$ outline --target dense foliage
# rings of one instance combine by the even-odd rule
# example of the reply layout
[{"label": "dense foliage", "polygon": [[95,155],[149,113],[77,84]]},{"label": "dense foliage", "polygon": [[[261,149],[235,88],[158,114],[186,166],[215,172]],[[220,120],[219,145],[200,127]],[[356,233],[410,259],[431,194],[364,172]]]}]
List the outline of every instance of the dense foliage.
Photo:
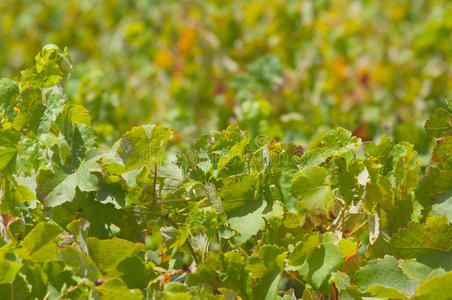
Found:
[{"label": "dense foliage", "polygon": [[310,152],[292,143],[277,142],[264,135],[254,136],[235,125],[202,136],[189,147],[180,147],[171,129],[158,125],[135,126],[125,133],[110,147],[98,142],[89,111],[81,105],[70,103],[62,90],[73,68],[67,52],[48,44],[35,58],[34,66],[21,72],[18,80],[4,79],[0,80],[0,178],[1,182],[0,299],[233,299],[235,295],[245,299],[320,299],[328,295],[342,299],[360,299],[364,297],[428,299],[448,299],[452,291],[452,101],[447,101],[433,113],[425,124],[425,131],[437,141],[427,168],[421,168],[412,144],[406,142],[394,143],[385,135],[377,142],[364,142],[341,127],[326,132]]}]

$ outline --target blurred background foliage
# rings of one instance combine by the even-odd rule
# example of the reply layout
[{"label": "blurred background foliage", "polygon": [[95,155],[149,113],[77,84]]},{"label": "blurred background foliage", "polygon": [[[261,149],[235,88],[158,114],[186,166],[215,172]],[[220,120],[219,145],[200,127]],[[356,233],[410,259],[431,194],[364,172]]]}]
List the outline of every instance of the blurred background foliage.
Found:
[{"label": "blurred background foliage", "polygon": [[32,53],[38,53],[44,44],[52,43],[69,49],[75,71],[64,87],[71,103],[83,104],[91,111],[94,126],[102,142],[110,144],[132,126],[150,123],[163,124],[175,129],[176,142],[183,144],[212,129],[224,129],[229,123],[237,123],[253,135],[263,134],[273,139],[297,141],[307,147],[314,147],[326,131],[340,125],[365,140],[378,140],[383,133],[392,136],[396,142],[403,140],[413,143],[421,155],[428,156],[431,143],[423,128],[427,115],[452,94],[452,0],[382,0],[378,1],[312,0],[229,1],[215,0],[192,1],[106,0],[1,0],[0,5],[0,77],[18,77],[19,71],[33,65]]}]

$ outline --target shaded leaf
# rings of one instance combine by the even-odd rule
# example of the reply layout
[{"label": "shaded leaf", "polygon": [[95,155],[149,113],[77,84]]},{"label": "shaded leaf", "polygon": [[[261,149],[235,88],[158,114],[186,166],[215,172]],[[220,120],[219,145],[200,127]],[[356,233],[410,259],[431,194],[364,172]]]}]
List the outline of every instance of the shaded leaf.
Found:
[{"label": "shaded leaf", "polygon": [[0,129],[0,170],[4,169],[8,164],[15,156],[17,152],[17,144],[20,139],[20,134],[16,130],[10,129]]},{"label": "shaded leaf", "polygon": [[444,108],[437,108],[434,112],[426,122],[425,124],[425,128],[428,134],[432,136],[437,138],[442,136],[444,132],[452,130],[452,126],[450,122],[452,119],[452,112]]},{"label": "shaded leaf", "polygon": [[21,256],[28,259],[36,261],[41,261],[50,260],[54,259],[58,252],[59,248],[59,243],[60,239],[59,236],[63,231],[59,226],[45,222],[41,222],[34,227],[27,235],[23,241],[22,246],[21,252]]},{"label": "shaded leaf", "polygon": [[139,300],[143,299],[143,295],[141,291],[137,289],[132,290],[128,289],[126,284],[120,279],[114,278],[107,281],[98,287],[97,286],[96,290],[100,295],[100,299],[111,300],[115,299],[132,300]]},{"label": "shaded leaf", "polygon": [[102,272],[107,273],[113,269],[123,260],[136,254],[141,250],[142,246],[141,244],[136,244],[123,239],[116,238],[105,240],[100,240],[91,236],[87,241],[90,256]]},{"label": "shaded leaf", "polygon": [[76,172],[72,172],[56,164],[54,172],[47,170],[42,170],[38,176],[38,184],[37,191],[38,199],[46,206],[53,207],[69,201],[72,201],[76,192],[76,188],[86,192],[95,191],[99,188],[97,187],[98,179],[92,172],[100,172],[101,170],[97,162],[101,158],[102,154],[95,151],[87,158],[89,159],[82,161]]},{"label": "shaded leaf", "polygon": [[85,277],[93,281],[95,281],[100,278],[101,274],[95,263],[94,263],[90,257],[71,246],[66,246],[64,249],[60,250],[56,258],[56,259],[60,260],[73,269],[78,276]]}]

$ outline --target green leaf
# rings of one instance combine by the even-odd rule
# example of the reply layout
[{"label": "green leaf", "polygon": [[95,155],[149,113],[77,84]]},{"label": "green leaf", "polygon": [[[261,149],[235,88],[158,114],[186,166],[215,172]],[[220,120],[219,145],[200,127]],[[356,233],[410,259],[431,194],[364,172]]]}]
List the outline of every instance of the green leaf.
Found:
[{"label": "green leaf", "polygon": [[333,270],[343,264],[344,260],[341,253],[341,250],[338,245],[339,241],[337,235],[330,233],[324,233],[321,238],[322,239],[320,243],[318,243],[318,238],[315,233],[308,235],[306,241],[306,245],[294,251],[289,259],[289,264],[294,265],[299,265],[294,269],[299,271],[300,275],[312,286],[317,289],[323,288],[328,281]]},{"label": "green leaf", "polygon": [[236,252],[228,252],[223,255],[221,262],[221,270],[220,277],[221,281],[226,287],[231,289],[237,291],[240,296],[244,298],[249,298],[251,291],[251,282],[248,273],[245,269],[245,261],[243,256]]},{"label": "green leaf", "polygon": [[452,133],[438,140],[437,141],[435,148],[433,150],[432,158],[432,162],[439,164],[443,164],[448,165],[448,168],[452,168]]},{"label": "green leaf", "polygon": [[63,231],[59,226],[45,222],[41,222],[34,227],[26,236],[22,243],[22,247],[20,251],[20,255],[25,258],[35,261],[40,261],[53,260],[56,256],[58,252],[59,248],[59,243],[60,239],[59,236]]},{"label": "green leaf", "polygon": [[256,174],[242,174],[235,176],[223,180],[223,186],[220,191],[219,194],[222,200],[222,206],[226,213],[236,210],[236,209],[245,208],[253,202],[258,202],[254,198],[255,191],[256,187]]},{"label": "green leaf", "polygon": [[76,172],[72,172],[56,164],[54,172],[47,170],[40,171],[37,179],[38,183],[37,192],[38,198],[46,207],[53,207],[73,200],[76,192],[76,187],[85,192],[96,191],[98,188],[98,178],[91,172],[100,172],[101,168],[97,162],[102,156],[102,153],[98,151],[94,151],[89,154],[87,160],[82,161]]},{"label": "green leaf", "polygon": [[[42,279],[47,282],[47,288],[43,296],[44,297],[46,292],[51,289],[52,294],[57,296],[61,294],[63,288],[72,287],[77,286],[77,282],[74,277],[74,272],[68,268],[62,261],[58,261],[45,262],[42,266],[38,265],[35,266],[36,268],[41,269],[43,274]],[[77,297],[82,290],[78,290],[71,294],[71,296]]]},{"label": "green leaf", "polygon": [[197,285],[201,285],[205,283],[212,283],[216,276],[219,269],[220,263],[220,258],[218,254],[213,252],[210,252],[205,260],[198,265],[195,272],[189,274],[186,281],[188,285],[193,286]]},{"label": "green leaf", "polygon": [[439,252],[450,252],[452,249],[452,225],[447,223],[447,218],[443,216],[433,216],[427,218],[426,223],[413,223],[409,224],[407,229],[402,229],[391,239],[390,246],[396,256],[400,258],[417,258],[421,256],[432,256]]},{"label": "green leaf", "polygon": [[397,260],[393,256],[386,255],[384,258],[360,268],[354,275],[355,280],[360,289],[377,297],[404,298],[404,297],[413,295],[415,290],[418,285],[416,281],[410,279],[404,274],[400,268]]},{"label": "green leaf", "polygon": [[335,155],[341,155],[350,150],[359,147],[361,143],[360,139],[351,136],[351,132],[343,128],[340,127],[334,130],[331,130],[323,136],[322,141],[322,149],[324,158],[326,158]]},{"label": "green leaf", "polygon": [[17,145],[20,139],[20,133],[13,129],[0,129],[0,170],[3,170],[8,164],[15,156],[17,152]]},{"label": "green leaf", "polygon": [[[217,172],[220,173],[226,166],[231,160],[242,155],[245,149],[248,144],[250,139],[249,134],[247,134],[241,141],[231,147],[229,151],[226,155],[222,155],[219,160],[217,166]],[[226,132],[228,132],[229,128],[228,129]]]},{"label": "green leaf", "polygon": [[315,249],[310,255],[307,261],[309,268],[309,272],[307,278],[309,282],[311,282],[314,287],[319,288],[328,281],[332,270],[340,266],[343,262],[341,251],[338,245],[338,239],[336,235],[332,233],[324,233],[322,236],[322,241],[320,247]]},{"label": "green leaf", "polygon": [[14,280],[17,274],[22,267],[22,264],[18,262],[7,259],[4,257],[12,250],[9,244],[4,246],[0,248],[0,284],[11,284]]},{"label": "green leaf", "polygon": [[21,276],[17,276],[12,284],[4,284],[0,285],[0,298],[5,299],[14,299],[27,300],[33,297],[30,292],[30,287],[28,283],[23,279],[25,278]]},{"label": "green leaf", "polygon": [[188,300],[193,299],[193,297],[190,293],[190,289],[186,286],[178,282],[170,282],[164,286],[163,297],[160,299],[167,300]]},{"label": "green leaf", "polygon": [[61,89],[55,87],[48,90],[44,93],[43,97],[45,101],[45,109],[41,117],[39,126],[37,130],[38,134],[50,132],[49,131],[52,124],[63,111],[65,106],[66,100],[65,96]]},{"label": "green leaf", "polygon": [[452,126],[450,122],[452,119],[452,112],[444,108],[437,108],[434,112],[426,122],[424,126],[428,134],[434,137],[438,138],[443,136],[444,132],[452,130]]},{"label": "green leaf", "polygon": [[243,169],[242,162],[244,151],[250,140],[250,136],[249,132],[240,130],[239,126],[231,125],[226,130],[219,132],[214,132],[209,136],[205,138],[208,144],[207,151],[212,165],[214,165],[214,175],[218,177],[223,177],[237,174],[237,173]]},{"label": "green leaf", "polygon": [[101,295],[100,299],[112,300],[116,299],[129,300],[143,300],[143,295],[141,291],[137,289],[132,290],[128,289],[126,284],[120,279],[114,278],[107,281],[98,287],[97,286],[96,291]]},{"label": "green leaf", "polygon": [[347,161],[343,156],[334,160],[335,168],[332,175],[334,175],[331,180],[331,185],[337,187],[340,194],[343,200],[348,204],[353,203],[353,202],[357,203],[362,192],[362,189],[358,182],[358,176],[363,170],[364,165],[357,162],[357,160]]},{"label": "green leaf", "polygon": [[171,136],[171,130],[162,126],[155,126],[147,125],[145,126],[135,127],[123,135],[120,141],[120,146],[118,150],[118,153],[122,160],[127,170],[132,170],[161,160],[167,143]]},{"label": "green leaf", "polygon": [[314,232],[306,235],[295,247],[289,257],[289,261],[288,261],[290,265],[295,266],[303,264],[308,257],[309,257],[312,252],[320,246],[320,240],[318,232]]},{"label": "green leaf", "polygon": [[228,213],[228,222],[231,228],[237,231],[239,235],[236,239],[239,244],[242,244],[249,240],[250,238],[265,228],[264,214],[267,204],[262,201],[255,201],[249,204],[246,208],[241,209],[237,209],[233,211]]},{"label": "green leaf", "polygon": [[59,251],[58,255],[57,255],[56,259],[62,261],[66,265],[71,267],[75,271],[78,276],[85,277],[93,281],[95,281],[100,278],[101,274],[95,263],[94,263],[92,259],[83,253],[71,246],[67,246]]},{"label": "green leaf", "polygon": [[328,174],[327,170],[319,166],[308,166],[301,170],[302,171],[293,177],[292,184],[290,190],[293,195],[299,199],[298,206],[298,210],[303,211],[311,212],[318,209],[325,213],[327,213],[331,200],[331,193],[329,185],[326,182],[326,178]]},{"label": "green leaf", "polygon": [[256,186],[256,174],[242,174],[224,179],[222,188],[219,193],[222,200],[222,206],[228,217],[228,222],[232,229],[236,230],[239,234],[237,240],[240,244],[245,242],[265,227],[265,222],[263,216],[264,209],[266,208],[266,203],[260,200],[256,200],[254,197]]},{"label": "green leaf", "polygon": [[126,193],[122,186],[119,182],[107,182],[101,179],[98,184],[99,188],[96,193],[98,200],[102,203],[112,203],[115,207],[115,208],[119,209],[125,206],[126,197]]},{"label": "green leaf", "polygon": [[452,223],[452,191],[442,194],[435,199],[435,204],[432,205],[432,209],[430,213],[430,216],[441,215],[447,217],[449,223]]},{"label": "green leaf", "polygon": [[90,226],[88,230],[88,236],[95,236],[104,239],[111,238],[113,228],[120,228],[119,237],[127,239],[136,242],[140,240],[143,236],[143,231],[145,227],[142,221],[142,217],[133,210],[129,209],[115,209],[114,205],[109,203],[105,204],[95,200],[95,193],[83,193],[78,190],[72,202],[67,202],[61,206],[52,207],[52,218],[62,226],[66,226],[74,219],[74,215],[78,216],[90,222]]},{"label": "green leaf", "polygon": [[334,283],[337,289],[342,292],[343,291],[348,290],[346,289],[350,287],[350,278],[347,274],[340,271],[337,271],[333,273],[330,279],[330,282]]},{"label": "green leaf", "polygon": [[274,245],[263,245],[259,247],[257,252],[258,256],[249,257],[248,263],[246,268],[250,273],[251,278],[261,278],[265,276],[269,273],[280,272],[284,268],[284,264],[285,258],[287,254],[285,250],[281,247]]},{"label": "green leaf", "polygon": [[278,292],[280,282],[285,263],[285,259],[288,253],[283,248],[273,245],[264,245],[259,247],[258,254],[260,256],[255,256],[249,257],[246,268],[250,273],[251,278],[255,279],[259,279],[254,287],[254,297],[257,299],[276,299]]},{"label": "green leaf", "polygon": [[392,208],[393,202],[394,189],[389,179],[389,178],[379,175],[377,175],[377,179],[366,184],[366,195],[364,203],[364,209],[370,214],[374,213],[376,207],[378,206],[387,211]]},{"label": "green leaf", "polygon": [[67,225],[67,229],[72,233],[75,239],[77,247],[80,251],[86,255],[89,255],[89,253],[86,238],[87,240],[87,236],[86,232],[89,226],[89,222],[83,219],[76,219],[71,222],[71,223]]},{"label": "green leaf", "polygon": [[421,178],[416,191],[416,198],[420,201],[427,211],[430,207],[433,204],[431,200],[439,197],[443,194],[449,192],[452,185],[452,168],[444,164],[440,164],[436,165],[430,165],[427,169],[425,175]]},{"label": "green leaf", "polygon": [[73,124],[84,125],[90,125],[91,123],[91,117],[88,110],[84,107],[81,105],[71,105],[70,110],[70,119]]},{"label": "green leaf", "polygon": [[18,144],[18,148],[17,155],[15,161],[13,160],[14,164],[11,169],[17,171],[15,172],[22,171],[26,174],[31,176],[35,176],[36,171],[42,169],[45,165],[49,163],[49,159],[48,155],[50,154],[44,145],[37,138],[33,132],[29,132],[31,133],[23,137]]},{"label": "green leaf", "polygon": [[30,202],[36,200],[34,193],[27,187],[23,185],[19,185],[11,180],[5,187],[4,197],[0,203],[0,209],[5,213],[10,213],[17,216],[20,216],[22,211],[25,209],[26,205],[23,203]]},{"label": "green leaf", "polygon": [[450,295],[452,295],[452,272],[449,272],[442,275],[437,275],[426,281],[420,286],[416,290],[416,295],[410,299],[417,300],[445,300],[450,299]]},{"label": "green leaf", "polygon": [[434,269],[426,265],[416,261],[413,258],[412,260],[408,260],[400,262],[399,266],[405,275],[409,278],[414,280],[419,283],[421,283],[429,279],[433,276],[437,275],[441,275],[445,273],[443,269],[439,268]]},{"label": "green leaf", "polygon": [[142,244],[136,244],[126,240],[122,239],[115,238],[106,240],[100,240],[93,237],[89,237],[87,242],[90,256],[102,272],[105,273],[111,272],[121,261],[138,253],[142,248]]},{"label": "green leaf", "polygon": [[59,83],[64,78],[68,77],[71,69],[70,58],[68,57],[67,50],[61,53],[57,46],[52,45],[48,45],[42,48],[42,52],[35,57],[35,66],[31,68],[21,72],[20,84],[21,90],[30,87],[34,87],[45,88],[53,86]]},{"label": "green leaf", "polygon": [[137,256],[131,256],[121,261],[117,266],[117,270],[122,273],[121,277],[123,281],[127,284],[128,288],[133,289],[135,288],[140,289],[144,289],[152,278],[157,276],[153,274],[152,267],[146,266],[141,258]]},{"label": "green leaf", "polygon": [[341,252],[342,256],[344,259],[348,257],[351,254],[355,252],[356,252],[357,249],[359,244],[355,241],[351,241],[350,239],[341,239],[339,243],[339,245]]},{"label": "green leaf", "polygon": [[164,292],[172,294],[179,293],[188,293],[190,292],[190,288],[178,282],[170,282],[164,286]]},{"label": "green leaf", "polygon": [[15,199],[20,203],[24,202],[28,202],[36,200],[36,198],[34,194],[27,186],[23,185],[19,185],[15,188],[14,195]]},{"label": "green leaf", "polygon": [[6,78],[2,78],[0,81],[0,110],[4,110],[10,122],[14,118],[16,114],[13,109],[16,104],[16,99],[19,93],[18,83],[16,81]]},{"label": "green leaf", "polygon": [[45,109],[42,93],[41,89],[37,88],[30,88],[23,91],[20,96],[20,100],[17,107],[19,113],[12,123],[14,129],[20,130],[24,128],[31,130],[36,132],[39,126],[41,119],[43,116]]},{"label": "green leaf", "polygon": [[[365,150],[365,155],[369,160],[365,162],[368,168],[369,174],[374,181],[374,177],[377,170],[382,172],[379,173],[386,174],[389,170],[390,165],[389,163],[392,159],[391,154],[394,144],[388,136],[382,136],[378,145],[373,142],[365,142],[364,146]],[[375,163],[377,166],[372,165],[369,163]]]}]

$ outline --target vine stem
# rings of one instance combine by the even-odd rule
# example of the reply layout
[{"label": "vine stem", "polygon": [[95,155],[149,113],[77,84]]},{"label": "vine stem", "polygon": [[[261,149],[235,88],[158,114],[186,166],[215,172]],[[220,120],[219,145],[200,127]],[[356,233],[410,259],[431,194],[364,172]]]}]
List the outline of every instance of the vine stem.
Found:
[{"label": "vine stem", "polygon": [[153,203],[157,202],[156,201],[156,189],[157,173],[157,163],[155,160],[154,165],[154,171],[153,188]]},{"label": "vine stem", "polygon": [[352,230],[353,231],[347,234],[348,237],[352,236],[367,223],[367,219],[357,227],[356,228]]},{"label": "vine stem", "polygon": [[306,287],[306,284],[302,281],[295,275],[290,272],[285,272],[285,274],[288,274],[291,278],[295,280],[303,286]]},{"label": "vine stem", "polygon": [[[168,199],[157,201],[154,202],[158,204],[171,203],[185,202],[192,201],[205,201],[206,197],[198,196],[194,196],[196,197],[188,198],[180,198]],[[140,204],[145,205],[152,203],[148,201],[147,202],[143,202]]]},{"label": "vine stem", "polygon": [[82,284],[77,284],[77,285],[70,288],[65,291],[56,298],[55,299],[55,300],[59,300],[63,298],[66,295],[74,291],[80,287],[81,285]]}]

